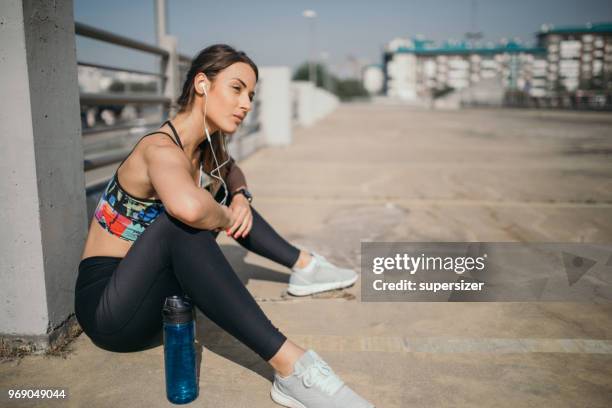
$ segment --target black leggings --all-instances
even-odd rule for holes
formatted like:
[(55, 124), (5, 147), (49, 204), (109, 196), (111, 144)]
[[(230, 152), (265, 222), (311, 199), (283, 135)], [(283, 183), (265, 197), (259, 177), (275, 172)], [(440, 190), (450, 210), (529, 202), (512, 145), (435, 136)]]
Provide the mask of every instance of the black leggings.
[[(287, 338), (268, 319), (235, 273), (218, 246), (215, 232), (193, 228), (163, 212), (134, 243), (124, 258), (97, 256), (84, 259), (80, 262), (75, 293), (75, 313), (78, 321), (85, 333), (100, 347), (111, 351), (124, 352), (142, 350), (155, 337), (159, 335), (162, 327), (162, 306), (166, 296), (186, 294), (205, 315), (267, 361), (273, 357)], [(252, 207), (253, 225), (248, 237), (236, 239), (244, 248), (291, 268), (299, 257), (299, 250), (285, 241)]]

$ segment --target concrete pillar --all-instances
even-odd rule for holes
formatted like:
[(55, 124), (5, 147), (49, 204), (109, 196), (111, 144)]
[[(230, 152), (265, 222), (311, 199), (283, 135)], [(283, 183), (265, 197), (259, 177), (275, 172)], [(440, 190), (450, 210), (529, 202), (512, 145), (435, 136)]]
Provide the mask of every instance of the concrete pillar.
[(312, 83), (305, 81), (293, 81), (292, 84), (296, 97), (297, 101), (295, 109), (297, 110), (296, 121), (300, 126), (309, 127), (324, 117), (332, 113), (339, 106), (339, 100), (337, 96), (321, 88), (314, 87)]
[[(167, 5), (165, 0), (155, 0), (156, 22), (156, 29), (158, 45), (169, 53), (169, 58), (162, 58), (160, 72), (166, 76), (162, 81), (162, 86), (161, 93), (171, 99), (171, 104), (175, 103), (180, 91), (180, 77), (178, 55), (177, 47), (178, 43), (177, 38), (167, 34)], [(176, 112), (175, 106), (171, 105), (168, 109), (164, 109), (166, 117), (172, 117)]]
[(291, 110), (292, 106), (291, 93), (291, 75), (289, 67), (263, 67), (259, 69), (259, 85), (257, 90), (258, 96), (262, 102), (259, 118), (266, 145), (289, 145), (292, 139), (291, 126)]
[(159, 38), (160, 40), (159, 46), (169, 52), (169, 57), (166, 59), (162, 58), (162, 66), (160, 72), (166, 75), (165, 80), (162, 80), (162, 94), (171, 99), (171, 106), (167, 116), (171, 117), (176, 113), (175, 104), (179, 94), (180, 83), (179, 82), (180, 78), (177, 45), (177, 37), (166, 35)]
[(74, 288), (78, 264), (87, 230), (82, 141), (81, 137), (73, 9), (73, 1), (3, 0), (0, 5), (0, 92), (4, 97), (0, 99), (0, 134), (2, 138), (0, 153), (0, 199), (2, 206), (0, 221), (3, 228), (0, 237), (0, 335), (6, 346), (32, 350), (44, 350), (73, 325)]
[(315, 88), (311, 82), (305, 81), (293, 81), (292, 84), (295, 90), (297, 99), (297, 123), (301, 126), (309, 127), (316, 121), (315, 110), (316, 108), (315, 103), (315, 94), (314, 96)]
[(313, 104), (315, 108), (313, 112), (316, 122), (317, 121), (325, 117), (333, 112), (337, 108), (339, 101), (337, 96), (321, 88), (313, 88), (313, 92), (315, 103)]

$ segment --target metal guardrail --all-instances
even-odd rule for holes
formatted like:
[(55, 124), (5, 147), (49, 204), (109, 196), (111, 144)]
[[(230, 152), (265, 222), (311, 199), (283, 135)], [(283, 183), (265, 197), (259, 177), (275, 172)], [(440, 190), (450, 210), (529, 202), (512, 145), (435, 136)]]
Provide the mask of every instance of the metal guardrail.
[(79, 22), (75, 22), (75, 30), (76, 34), (93, 39), (118, 45), (161, 56), (164, 58), (169, 58), (169, 52), (159, 47), (139, 41), (104, 30), (93, 27)]
[(101, 167), (118, 162), (124, 159), (128, 155), (132, 148), (126, 148), (124, 149), (119, 149), (107, 152), (107, 153), (93, 157), (88, 158), (84, 160), (84, 170), (86, 171)]
[(110, 179), (109, 177), (108, 179), (97, 181), (91, 185), (87, 185), (85, 190), (86, 192), (86, 196), (89, 197), (94, 196), (103, 192), (103, 189), (107, 186)]
[(171, 102), (170, 98), (159, 95), (135, 94), (119, 94), (121, 93), (113, 94), (91, 93), (82, 93), (80, 96), (81, 105), (91, 105), (114, 104), (131, 104), (135, 103), (146, 104), (168, 104)]
[[(165, 60), (169, 60), (170, 52), (158, 46), (150, 44), (81, 23), (75, 21), (75, 33), (81, 36), (111, 44), (120, 46), (158, 56)], [(163, 95), (156, 94), (104, 93), (81, 93), (80, 98), (81, 106), (120, 105), (133, 104), (170, 106), (171, 99)], [(163, 82), (168, 79), (165, 73), (125, 68), (109, 65), (79, 61), (77, 65), (108, 71), (123, 72), (158, 78)], [(122, 151), (112, 151), (104, 155), (98, 155), (95, 159), (88, 157), (84, 162), (85, 171), (108, 165), (121, 160), (128, 154), (129, 150)], [(83, 129), (83, 135), (131, 129), (134, 125), (121, 125), (117, 126), (87, 129)], [(184, 65), (191, 63), (191, 58), (185, 55), (178, 54), (179, 64)]]
[(80, 66), (95, 68), (110, 71), (114, 71), (130, 73), (142, 75), (151, 76), (162, 78), (166, 78), (166, 75), (157, 72), (138, 70), (124, 68), (107, 65), (91, 63), (80, 61), (76, 62)]
[(82, 129), (82, 135), (84, 136), (94, 134), (126, 130), (130, 130), (136, 128), (152, 128), (156, 126), (159, 126), (159, 122), (154, 122), (132, 123), (127, 124), (115, 125), (101, 127), (87, 128)]
[[(81, 23), (75, 21), (75, 33), (81, 36), (133, 49), (157, 55), (167, 59), (169, 56), (169, 52), (160, 47), (119, 35), (114, 33)], [(140, 73), (148, 75), (165, 76), (159, 73), (154, 73), (127, 69), (123, 68), (93, 64), (83, 62), (79, 62), (79, 65), (90, 66), (110, 70), (114, 70), (126, 72)], [(178, 56), (179, 63), (186, 64), (190, 64), (192, 59), (188, 56), (180, 53)]]

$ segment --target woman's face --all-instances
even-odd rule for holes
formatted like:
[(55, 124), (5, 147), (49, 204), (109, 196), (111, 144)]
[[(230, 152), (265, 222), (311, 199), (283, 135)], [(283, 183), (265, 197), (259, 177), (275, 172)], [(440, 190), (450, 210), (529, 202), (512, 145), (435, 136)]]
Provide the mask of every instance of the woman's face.
[(252, 100), (254, 96), (254, 90), (256, 83), (256, 78), (255, 73), (249, 65), (241, 62), (236, 62), (217, 74), (212, 83), (209, 82), (207, 102), (206, 105), (206, 122), (209, 128), (214, 131), (218, 129), (225, 133), (229, 134), (234, 133), (245, 118), (247, 114), (252, 108)]

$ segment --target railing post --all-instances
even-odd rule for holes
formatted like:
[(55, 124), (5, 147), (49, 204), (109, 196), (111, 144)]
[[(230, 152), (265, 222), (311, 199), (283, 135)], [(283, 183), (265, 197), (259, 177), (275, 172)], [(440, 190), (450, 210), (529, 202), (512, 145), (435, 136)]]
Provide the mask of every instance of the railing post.
[(173, 116), (176, 112), (175, 105), (178, 94), (179, 85), (178, 53), (176, 52), (177, 38), (166, 34), (161, 40), (159, 46), (168, 52), (168, 58), (162, 58), (161, 71), (166, 77), (162, 79), (162, 86), (161, 91), (163, 96), (170, 98), (170, 106), (165, 106), (165, 116), (169, 118)]
[(175, 113), (175, 103), (178, 96), (180, 74), (179, 71), (179, 62), (177, 48), (177, 39), (173, 36), (166, 35), (159, 40), (161, 40), (159, 46), (169, 53), (168, 59), (162, 58), (162, 62), (161, 73), (165, 75), (165, 79), (162, 79), (162, 95), (170, 99), (171, 103), (168, 111), (167, 112), (167, 117), (172, 117)]
[(164, 96), (170, 98), (171, 102), (169, 108), (166, 112), (166, 117), (172, 117), (175, 113), (174, 105), (178, 97), (180, 73), (179, 72), (179, 58), (177, 50), (177, 37), (167, 35), (167, 18), (166, 13), (167, 9), (165, 0), (155, 0), (156, 14), (156, 25), (158, 45), (169, 53), (168, 59), (162, 57), (161, 68), (161, 73), (166, 76), (162, 80), (162, 87), (161, 91)]
[(0, 315), (0, 335), (9, 348), (17, 347), (32, 350), (45, 350), (75, 324), (73, 312), (76, 273), (87, 229), (83, 151), (80, 124), (73, 4), (71, 0), (52, 2), (40, 0), (5, 0), (0, 3), (1, 24), (0, 29), (0, 87), (3, 97), (0, 103), (0, 132), (2, 136), (0, 194), (2, 205), (0, 220), (4, 232), (0, 238), (0, 297), (2, 304)]

